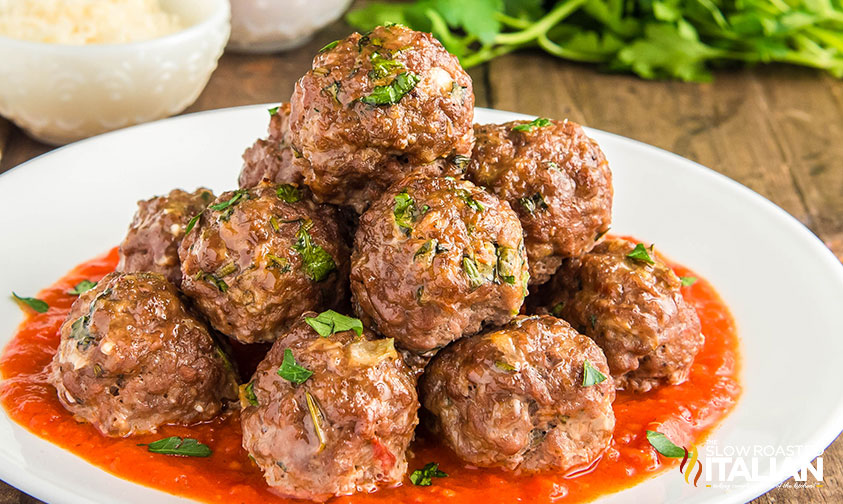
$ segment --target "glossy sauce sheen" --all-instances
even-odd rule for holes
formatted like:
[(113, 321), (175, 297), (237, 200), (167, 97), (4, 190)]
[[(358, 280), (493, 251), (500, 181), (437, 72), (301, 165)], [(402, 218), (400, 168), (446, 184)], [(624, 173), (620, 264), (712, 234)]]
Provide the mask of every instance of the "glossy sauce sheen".
[[(480, 504), (522, 502), (582, 502), (629, 487), (679, 463), (659, 456), (646, 440), (646, 429), (660, 430), (681, 446), (698, 443), (731, 411), (740, 393), (738, 378), (738, 342), (734, 322), (727, 308), (709, 283), (700, 278), (692, 287), (683, 287), (683, 295), (697, 309), (707, 341), (696, 358), (688, 382), (641, 395), (619, 393), (614, 408), (617, 420), (613, 443), (594, 466), (576, 476), (550, 473), (519, 478), (501, 471), (467, 467), (452, 453), (422, 432), (411, 446), (410, 472), (434, 460), (450, 477), (434, 479), (433, 486), (418, 487), (405, 480), (403, 486), (367, 494), (333, 499), (334, 503), (362, 503), (395, 502), (436, 503), (447, 500), (464, 504)], [(118, 258), (116, 249), (81, 265), (37, 296), (51, 305), (47, 313), (30, 315), (3, 353), (0, 365), (4, 379), (0, 388), (0, 399), (9, 416), (27, 429), (119, 477), (160, 490), (206, 502), (237, 503), (289, 502), (270, 493), (261, 473), (242, 448), (238, 415), (191, 427), (165, 426), (156, 434), (120, 439), (102, 437), (91, 425), (77, 422), (58, 402), (55, 389), (47, 383), (47, 370), (59, 343), (59, 329), (75, 297), (65, 293), (84, 278), (96, 281), (115, 268)], [(150, 453), (140, 444), (175, 435), (195, 438), (211, 447), (214, 454), (208, 458), (177, 457)], [(682, 266), (672, 265), (680, 277), (694, 274)]]

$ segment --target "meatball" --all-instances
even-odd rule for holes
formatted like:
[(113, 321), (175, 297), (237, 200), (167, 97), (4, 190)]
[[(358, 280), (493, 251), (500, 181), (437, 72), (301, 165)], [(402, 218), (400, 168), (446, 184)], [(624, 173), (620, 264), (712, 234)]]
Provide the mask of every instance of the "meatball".
[(326, 205), (317, 204), (305, 198), (301, 189), (294, 185), (262, 184), (254, 188), (224, 193), (201, 216), (194, 229), (186, 235), (179, 250), (182, 266), (182, 289), (217, 330), (243, 343), (274, 342), (277, 330), (292, 322), (305, 311), (332, 307), (345, 300), (349, 251), (342, 237), (335, 209)]
[(662, 384), (679, 384), (686, 380), (695, 356), (702, 346), (704, 339), (695, 309), (686, 303), (680, 291), (681, 281), (667, 264), (651, 251), (624, 239), (607, 239), (581, 258), (567, 260), (544, 290), (545, 310), (565, 319), (596, 342), (604, 351), (618, 388), (638, 392), (645, 392)]
[(434, 415), (433, 428), (460, 458), (471, 464), (483, 467), (498, 467), (522, 473), (532, 473), (547, 470), (568, 471), (589, 465), (610, 445), (615, 422), (612, 406), (615, 392), (604, 354), (593, 341), (577, 332), (565, 321), (549, 316), (519, 317), (501, 329), (459, 340), (438, 353), (427, 367), (420, 386), (424, 407)]
[(476, 144), (465, 176), (509, 203), (518, 214), (524, 230), (532, 284), (546, 283), (565, 257), (576, 257), (589, 251), (597, 239), (608, 231), (610, 225), (613, 193), (611, 172), (605, 157), (596, 142), (589, 138), (578, 123), (538, 119), (531, 122), (523, 121), (475, 126)]
[(206, 325), (190, 312), (171, 283), (157, 273), (115, 273), (105, 276), (95, 288), (83, 293), (73, 304), (66, 320), (60, 328), (61, 340), (51, 368), (50, 382), (56, 387), (61, 404), (77, 417), (92, 424), (105, 436), (120, 436), (155, 431), (161, 425), (173, 423), (185, 424), (208, 420), (216, 416), (237, 398), (236, 376), (228, 358), (215, 341)]
[(468, 182), (447, 177), (431, 178), (413, 173), (392, 187), (362, 215), (355, 238), (351, 275), (352, 302), (359, 317), (383, 335), (396, 339), (400, 346), (418, 354), (429, 353), (463, 336), (478, 332), (484, 324), (503, 324), (512, 319), (519, 311), (527, 290), (528, 270), (521, 228), (517, 216), (506, 203)]
[(474, 97), (471, 79), (458, 62), (431, 34), (413, 31), (399, 24), (376, 28), (365, 35), (355, 33), (320, 52), (314, 59), (312, 69), (297, 82), (291, 101), (291, 134), (293, 147), (302, 157), (294, 159), (317, 200), (352, 207), (360, 213), (393, 183), (414, 169), (426, 169), (433, 173), (450, 172), (453, 166), (440, 160), (450, 158), (460, 162), (470, 156), (473, 143), (473, 113)]
[(279, 338), (258, 368), (251, 382), (241, 388), (243, 446), (261, 468), (272, 490), (282, 496), (322, 501), (332, 496), (374, 491), (377, 486), (394, 486), (401, 482), (407, 470), (406, 451), (414, 433), (419, 405), (414, 380), (395, 349), (393, 339), (375, 339), (372, 333), (358, 325), (356, 331), (343, 326), (340, 331), (321, 338), (308, 323), (327, 314), (308, 313)]
[(238, 180), (240, 188), (248, 188), (256, 186), (265, 179), (273, 183), (290, 183), (301, 184), (303, 180), (299, 170), (293, 163), (294, 154), (291, 148), (289, 120), (290, 114), (290, 103), (283, 103), (269, 112), (271, 114), (267, 138), (258, 140), (243, 153), (244, 164)]
[(190, 194), (177, 188), (165, 196), (160, 196), (144, 201), (138, 202), (138, 209), (129, 228), (128, 234), (121, 244), (119, 250), (119, 262), (116, 271), (131, 272), (147, 271), (160, 273), (177, 286), (181, 285), (181, 275), (178, 248), (190, 220), (205, 209), (215, 196), (209, 189), (201, 188)]

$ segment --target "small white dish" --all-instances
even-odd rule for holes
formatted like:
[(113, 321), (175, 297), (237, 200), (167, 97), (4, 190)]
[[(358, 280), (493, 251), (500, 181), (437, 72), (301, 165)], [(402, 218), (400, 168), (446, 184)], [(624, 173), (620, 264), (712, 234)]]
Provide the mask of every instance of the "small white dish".
[(164, 10), (178, 15), (186, 28), (170, 35), (133, 43), (92, 45), (63, 45), (23, 41), (0, 36), (0, 114), (11, 120), (34, 138), (49, 144), (60, 145), (108, 131), (158, 119), (179, 113), (195, 101), (207, 83), (228, 40), (230, 11), (228, 0), (163, 0), (161, 4)]
[[(765, 461), (752, 481), (736, 480), (731, 488), (690, 486), (675, 469), (621, 492), (599, 499), (600, 503), (743, 503), (766, 491), (811, 460), (839, 434), (843, 425), (843, 340), (840, 336), (843, 325), (843, 267), (834, 255), (798, 221), (762, 197), (730, 179), (690, 161), (648, 145), (600, 131), (587, 130), (603, 148), (613, 170), (615, 191), (613, 233), (631, 235), (655, 244), (662, 253), (696, 271), (714, 285), (734, 314), (742, 344), (742, 395), (735, 409), (699, 449), (704, 460), (710, 448), (807, 447), (772, 471)], [(235, 188), (243, 150), (265, 132), (269, 104), (206, 112), (156, 122), (86, 140), (37, 158), (0, 176), (0, 224), (5, 244), (0, 250), (0, 293), (32, 295), (54, 282), (73, 266), (119, 244), (133, 215), (136, 201), (180, 187), (190, 189), (203, 185), (217, 192)], [(187, 500), (119, 479), (25, 430), (0, 412), (0, 479), (50, 503), (183, 503)], [(0, 346), (10, 341), (22, 316), (14, 302), (0, 299)], [(525, 117), (514, 113), (477, 109), (476, 122), (500, 122)]]

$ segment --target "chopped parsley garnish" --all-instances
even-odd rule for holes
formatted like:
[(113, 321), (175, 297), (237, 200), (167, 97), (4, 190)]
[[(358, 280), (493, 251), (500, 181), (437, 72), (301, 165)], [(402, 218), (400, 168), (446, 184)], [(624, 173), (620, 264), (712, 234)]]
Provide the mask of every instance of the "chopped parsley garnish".
[(516, 367), (504, 361), (497, 361), (496, 360), (495, 365), (497, 368), (510, 373), (517, 371)]
[(595, 385), (601, 383), (608, 378), (603, 374), (596, 368), (587, 360), (585, 360), (583, 366), (583, 372), (584, 372), (582, 384), (583, 387), (587, 387)]
[(468, 206), (478, 212), (483, 212), (484, 208), (482, 204), (474, 199), (470, 191), (466, 189), (460, 188), (455, 191), (456, 195)]
[(195, 280), (203, 280), (215, 286), (219, 291), (224, 293), (228, 291), (228, 286), (226, 282), (219, 277), (212, 273), (205, 272), (200, 270), (194, 277)]
[(596, 329), (597, 322), (598, 318), (596, 315), (592, 314), (590, 314), (589, 317), (589, 321), (592, 329)]
[(333, 98), (335, 102), (339, 104), (341, 103), (339, 99), (339, 93), (341, 89), (341, 83), (335, 80), (333, 83), (323, 88), (323, 92), (327, 95)]
[(486, 283), (486, 279), (481, 274), (474, 259), (464, 255), (462, 263), (463, 269), (469, 280), (469, 283), (472, 289), (474, 289)]
[(278, 106), (268, 109), (268, 112), (270, 116), (274, 116), (278, 112), (280, 107)]
[(412, 230), (412, 226), (418, 215), (414, 200), (405, 190), (394, 197), (394, 201), (393, 214), (397, 225), (407, 234)]
[(496, 247), (497, 265), (497, 271), (498, 275), (502, 281), (513, 286), (516, 282), (516, 274), (519, 268), (519, 264), (520, 258), (518, 253), (515, 249), (500, 246), (502, 247)]
[(539, 117), (527, 123), (520, 124), (512, 127), (512, 131), (525, 132), (531, 132), (535, 128), (540, 128), (548, 126), (552, 124), (551, 120), (547, 118), (543, 118)]
[(32, 297), (22, 297), (13, 292), (13, 297), (18, 301), (26, 305), (38, 313), (44, 313), (49, 310), (49, 305), (45, 301)]
[(376, 86), (370, 94), (358, 100), (364, 103), (372, 106), (391, 105), (397, 103), (419, 83), (421, 79), (418, 75), (410, 72), (405, 72), (396, 76), (391, 83), (386, 85)]
[(200, 218), (202, 218), (201, 217), (204, 211), (199, 213), (190, 219), (185, 229), (185, 235), (187, 235), (193, 229)]
[(600, 240), (602, 238), (609, 232), (610, 228), (605, 229), (607, 230), (601, 231), (596, 235), (596, 236), (594, 240), (596, 242)]
[(313, 243), (310, 235), (308, 232), (306, 223), (302, 223), (297, 234), (297, 241), (292, 248), (299, 253), (302, 259), (303, 270), (307, 276), (316, 282), (322, 282), (330, 273), (336, 269), (336, 264), (332, 256), (324, 249), (320, 246)]
[(471, 160), (469, 156), (460, 155), (456, 155), (452, 160), (453, 163), (456, 167), (459, 173), (463, 173), (466, 169)]
[(300, 201), (302, 198), (302, 192), (297, 186), (290, 184), (282, 184), (276, 189), (276, 193), (277, 197), (287, 203), (294, 203)]
[(439, 469), (438, 463), (431, 462), (427, 464), (421, 469), (416, 470), (411, 473), (409, 477), (413, 484), (419, 486), (428, 486), (432, 485), (432, 478), (443, 478), (448, 476), (447, 474)]
[[(646, 263), (651, 265), (654, 264), (654, 261), (648, 253), (647, 249), (642, 243), (638, 243), (633, 250), (625, 256), (629, 258), (638, 261)], [(652, 253), (652, 244), (650, 250)]]
[(254, 386), (254, 382), (250, 382), (244, 386), (243, 391), (244, 396), (247, 402), (252, 406), (256, 407), (260, 405), (253, 388)]
[(207, 457), (211, 455), (212, 451), (207, 445), (200, 443), (195, 439), (191, 438), (182, 438), (177, 436), (173, 436), (150, 443), (146, 445), (140, 444), (137, 446), (146, 446), (149, 452), (161, 454), (182, 456), (199, 457)]
[(671, 458), (683, 458), (686, 450), (674, 444), (665, 434), (656, 431), (646, 430), (647, 441), (663, 456)]
[(522, 206), (530, 215), (534, 214), (536, 210), (544, 210), (548, 208), (548, 206), (542, 194), (538, 192), (529, 197), (523, 197), (518, 200)]
[(230, 217), (234, 206), (244, 198), (248, 198), (248, 192), (245, 188), (240, 190), (234, 191), (232, 195), (228, 200), (209, 206), (211, 210), (223, 212), (221, 218), (222, 220), (227, 221)]
[(370, 79), (375, 80), (384, 78), (397, 69), (402, 69), (405, 67), (401, 62), (385, 57), (378, 52), (373, 52), (369, 58), (373, 68), (368, 75)]
[(96, 287), (97, 283), (86, 279), (81, 281), (72, 289), (66, 292), (71, 295), (80, 295), (83, 293)]
[(77, 342), (77, 348), (84, 351), (88, 348), (95, 338), (89, 333), (90, 315), (86, 315), (80, 317), (71, 324), (70, 338)]
[(289, 261), (286, 257), (278, 256), (277, 255), (268, 253), (266, 254), (267, 262), (267, 268), (270, 269), (276, 268), (280, 270), (281, 273), (286, 273), (291, 270), (291, 266)]
[(330, 50), (334, 48), (339, 44), (340, 40), (336, 40), (327, 44), (317, 52), (322, 53)]
[(684, 276), (679, 278), (682, 286), (684, 287), (688, 287), (694, 285), (698, 280), (696, 277), (692, 276)]
[(345, 331), (352, 330), (359, 336), (362, 335), (363, 327), (361, 320), (343, 315), (333, 310), (328, 310), (319, 314), (315, 317), (305, 317), (305, 321), (309, 325), (322, 337), (328, 337), (336, 333)]
[(313, 373), (313, 372), (304, 367), (297, 364), (290, 348), (284, 350), (282, 363), (277, 372), (280, 377), (295, 384), (300, 384), (306, 381)]

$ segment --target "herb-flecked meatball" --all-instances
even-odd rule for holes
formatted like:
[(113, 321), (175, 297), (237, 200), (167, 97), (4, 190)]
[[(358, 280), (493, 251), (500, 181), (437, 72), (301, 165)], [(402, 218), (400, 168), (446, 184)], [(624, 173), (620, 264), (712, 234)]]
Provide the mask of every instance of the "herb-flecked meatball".
[(178, 248), (190, 220), (202, 211), (215, 197), (209, 189), (201, 188), (191, 193), (176, 189), (172, 191), (166, 196), (160, 196), (144, 201), (138, 202), (138, 209), (129, 228), (128, 233), (119, 249), (119, 262), (116, 271), (133, 272), (146, 271), (160, 273), (177, 286), (181, 285), (181, 274)]
[(418, 401), (414, 379), (396, 351), (393, 339), (377, 339), (357, 320), (332, 312), (308, 313), (285, 334), (278, 339), (259, 366), (251, 382), (241, 388), (243, 445), (263, 471), (272, 490), (282, 496), (322, 501), (332, 496), (374, 491), (378, 486), (395, 486), (401, 482), (407, 470), (406, 452), (417, 424)]
[(556, 121), (540, 118), (531, 122), (521, 121), (475, 126), (476, 145), (465, 176), (509, 203), (518, 214), (524, 230), (532, 284), (546, 283), (565, 258), (579, 256), (589, 251), (610, 226), (613, 192), (611, 171), (603, 153), (595, 141), (588, 137), (578, 124), (568, 121)]
[(527, 290), (528, 270), (520, 222), (508, 204), (468, 182), (446, 177), (434, 178), (413, 174), (395, 184), (363, 214), (355, 237), (351, 276), (352, 300), (358, 315), (370, 326), (385, 336), (395, 338), (401, 347), (419, 354), (429, 353), (463, 336), (478, 332), (484, 324), (497, 325), (509, 322), (519, 311)]
[(615, 423), (612, 407), (615, 391), (603, 353), (593, 341), (574, 330), (567, 322), (550, 316), (520, 317), (501, 329), (461, 339), (438, 353), (427, 367), (421, 383), (422, 404), (434, 415), (434, 429), (459, 457), (471, 464), (483, 467), (497, 467), (522, 473), (552, 470), (563, 472), (589, 465), (610, 445)]
[(243, 157), (244, 163), (238, 181), (240, 188), (247, 188), (256, 186), (265, 179), (272, 183), (280, 184), (285, 183), (301, 184), (303, 180), (298, 168), (293, 163), (294, 154), (291, 147), (289, 120), (290, 114), (290, 103), (282, 103), (277, 107), (270, 110), (270, 120), (267, 138), (258, 140), (244, 152)]
[(450, 173), (451, 164), (442, 162), (442, 158), (461, 159), (470, 156), (473, 143), (473, 111), (474, 99), (471, 79), (458, 62), (431, 34), (413, 31), (399, 24), (376, 28), (364, 36), (357, 33), (330, 45), (316, 56), (311, 70), (297, 82), (291, 101), (291, 126), (293, 148), (302, 157), (294, 159), (317, 200), (352, 207), (360, 213), (394, 182), (416, 168), (425, 168), (434, 173), (444, 171)]
[(182, 289), (217, 330), (243, 343), (274, 342), (277, 330), (292, 322), (305, 311), (332, 307), (344, 300), (347, 292), (348, 258), (349, 251), (342, 237), (335, 209), (326, 205), (317, 204), (305, 198), (302, 189), (290, 184), (278, 185), (262, 184), (256, 187), (224, 193), (203, 213), (192, 231), (186, 234), (179, 251), (182, 263)]
[(77, 417), (92, 424), (104, 435), (119, 436), (155, 431), (161, 425), (173, 423), (187, 424), (212, 419), (238, 398), (236, 378), (228, 358), (216, 343), (205, 323), (190, 312), (171, 283), (157, 273), (115, 273), (105, 276), (94, 288), (82, 294), (74, 303), (61, 329), (60, 345), (52, 363), (51, 383), (58, 389), (58, 397), (63, 406)]
[(568, 321), (579, 330), (593, 339), (604, 350), (612, 374), (619, 389), (644, 392), (663, 384), (678, 384), (686, 380), (693, 361), (704, 341), (696, 311), (681, 295), (681, 280), (652, 250), (623, 239), (607, 239), (581, 258), (567, 260), (545, 289), (546, 310)]

